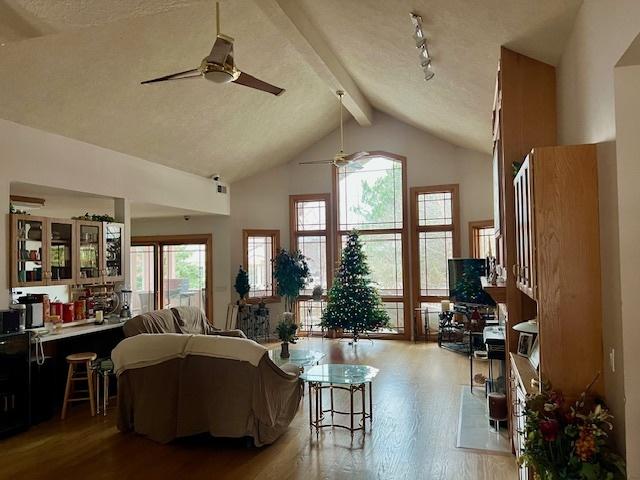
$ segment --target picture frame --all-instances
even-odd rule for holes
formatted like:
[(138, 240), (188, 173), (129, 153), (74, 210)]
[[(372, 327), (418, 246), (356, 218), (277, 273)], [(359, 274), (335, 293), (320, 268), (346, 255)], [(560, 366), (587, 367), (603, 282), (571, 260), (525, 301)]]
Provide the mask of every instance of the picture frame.
[(529, 355), (529, 360), (533, 367), (537, 370), (539, 367), (540, 360), (539, 341), (537, 336), (536, 338), (531, 349), (531, 351)]
[(534, 340), (534, 335), (531, 333), (527, 333), (521, 332), (519, 336), (517, 351), (518, 355), (528, 358), (531, 352), (533, 346)]

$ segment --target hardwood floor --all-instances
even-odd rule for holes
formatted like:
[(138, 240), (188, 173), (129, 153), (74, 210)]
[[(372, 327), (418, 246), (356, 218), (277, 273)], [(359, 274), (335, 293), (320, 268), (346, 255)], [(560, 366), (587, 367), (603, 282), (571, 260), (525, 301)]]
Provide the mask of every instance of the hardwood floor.
[(365, 434), (356, 433), (352, 440), (350, 434), (342, 429), (326, 430), (317, 438), (309, 432), (307, 396), (288, 431), (273, 445), (260, 449), (243, 447), (242, 442), (205, 437), (161, 445), (136, 435), (119, 433), (115, 426), (115, 410), (110, 410), (107, 417), (90, 417), (87, 406), (72, 407), (65, 421), (54, 419), (1, 442), (0, 478), (5, 479), (163, 479), (168, 478), (203, 479), (399, 479), (512, 480), (518, 478), (514, 457), (484, 454), (455, 448), (460, 397), (460, 386), (468, 381), (468, 363), (465, 357), (439, 348), (433, 344), (386, 340), (362, 341), (354, 348), (345, 341), (313, 339), (301, 339), (297, 347), (325, 350), (328, 354), (324, 362), (369, 364), (381, 370), (373, 385), (374, 407), (373, 429)]

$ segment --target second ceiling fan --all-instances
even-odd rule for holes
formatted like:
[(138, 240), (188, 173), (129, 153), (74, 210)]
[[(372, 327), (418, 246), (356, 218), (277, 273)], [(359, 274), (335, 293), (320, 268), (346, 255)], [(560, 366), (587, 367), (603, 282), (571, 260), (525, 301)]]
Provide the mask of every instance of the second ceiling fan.
[(282, 94), (285, 90), (256, 78), (239, 70), (235, 67), (233, 45), (234, 47), (234, 39), (224, 34), (220, 33), (220, 26), (219, 3), (216, 1), (216, 39), (211, 51), (208, 56), (204, 58), (198, 68), (188, 70), (140, 82), (146, 84), (169, 81), (197, 78), (201, 77), (216, 83), (228, 83), (232, 82), (269, 93), (278, 96)]
[(344, 91), (339, 90), (335, 93), (339, 96), (340, 110), (340, 144), (339, 151), (334, 155), (333, 159), (301, 162), (298, 164), (303, 165), (332, 164), (336, 167), (342, 167), (351, 164), (352, 167), (356, 169), (362, 168), (362, 164), (361, 161), (373, 157), (370, 153), (365, 151), (355, 152), (351, 154), (346, 154), (344, 151), (343, 113), (343, 101)]

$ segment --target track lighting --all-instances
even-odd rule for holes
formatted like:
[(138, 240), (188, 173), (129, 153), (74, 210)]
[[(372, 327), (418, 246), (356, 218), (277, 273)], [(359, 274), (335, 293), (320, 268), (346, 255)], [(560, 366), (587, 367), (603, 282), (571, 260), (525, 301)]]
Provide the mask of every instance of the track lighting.
[(428, 51), (427, 41), (422, 28), (422, 16), (412, 12), (410, 15), (411, 20), (414, 26), (414, 38), (419, 54), (420, 65), (424, 72), (424, 77), (425, 81), (431, 80), (435, 74), (432, 68), (432, 61)]

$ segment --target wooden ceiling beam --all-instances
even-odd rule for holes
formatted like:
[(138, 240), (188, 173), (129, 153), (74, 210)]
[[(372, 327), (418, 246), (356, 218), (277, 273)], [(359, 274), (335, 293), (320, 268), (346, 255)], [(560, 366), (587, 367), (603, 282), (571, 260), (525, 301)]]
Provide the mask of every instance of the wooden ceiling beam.
[(295, 0), (257, 0), (256, 2), (278, 29), (280, 29), (318, 75), (326, 82), (333, 92), (340, 89), (345, 92), (343, 100), (344, 106), (361, 126), (368, 126), (372, 124), (373, 114), (372, 107), (351, 76), (331, 49), (320, 31), (315, 26), (301, 9)]

